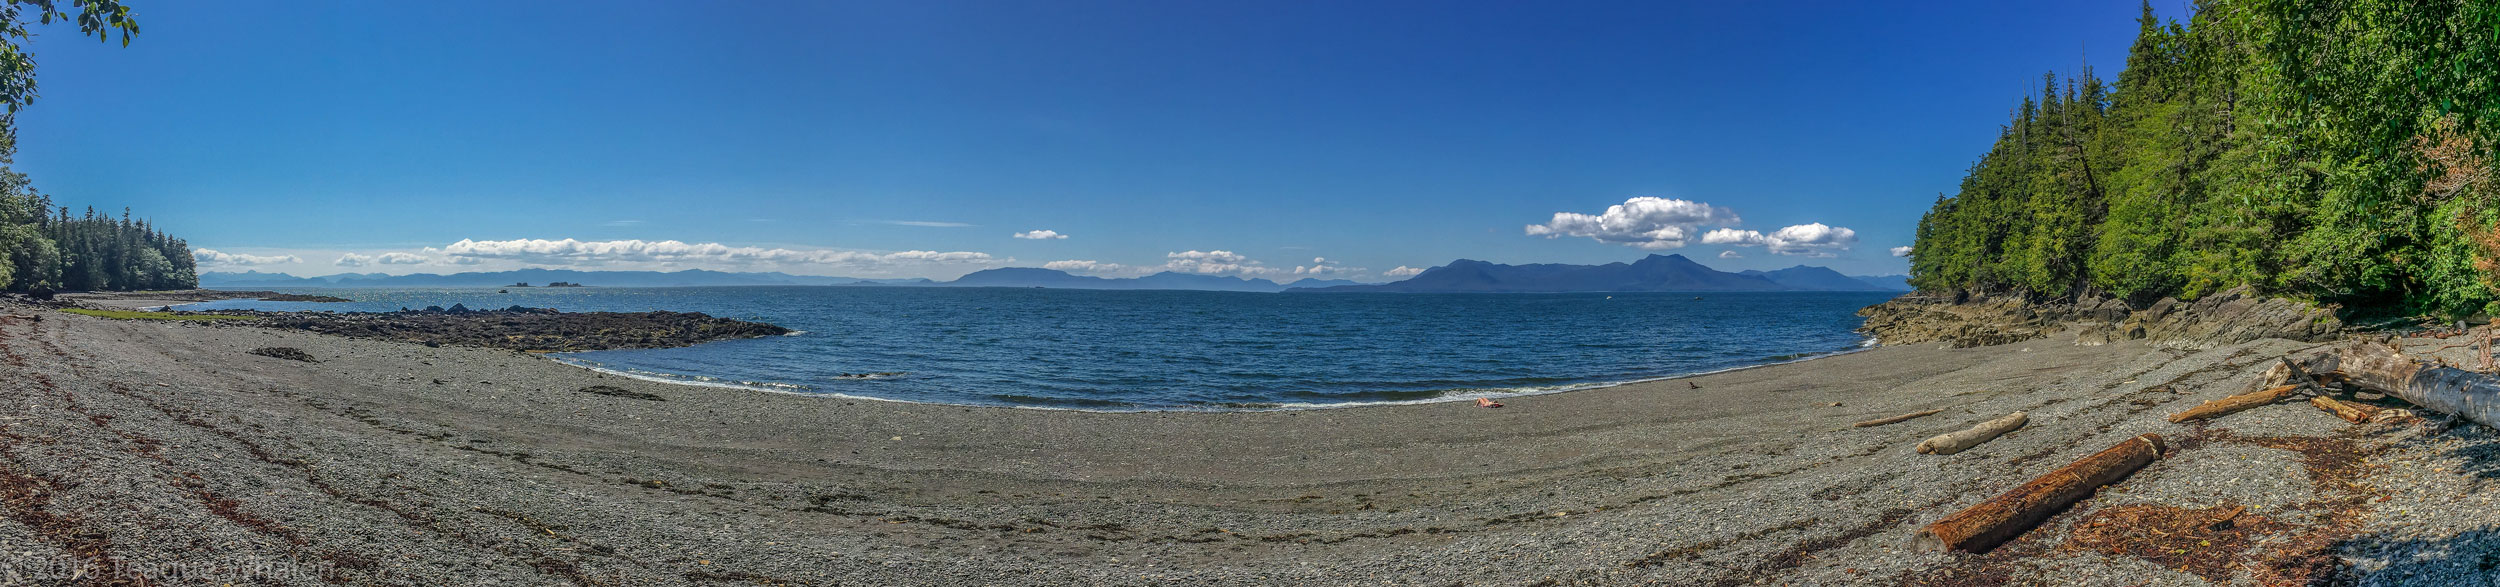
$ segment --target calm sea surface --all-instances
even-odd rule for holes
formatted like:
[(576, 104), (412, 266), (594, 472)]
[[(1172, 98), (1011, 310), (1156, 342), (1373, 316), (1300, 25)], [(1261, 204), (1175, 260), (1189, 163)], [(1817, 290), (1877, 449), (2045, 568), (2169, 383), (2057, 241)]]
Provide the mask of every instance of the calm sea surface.
[(1558, 391), (1791, 360), (1861, 347), (1856, 310), (1892, 297), (1883, 293), (1611, 294), (1301, 294), (981, 288), (781, 287), (593, 288), (510, 289), (288, 289), (357, 300), (325, 304), (232, 300), (189, 305), (182, 309), (384, 311), (459, 303), (475, 308), (548, 307), (570, 311), (694, 311), (804, 330), (792, 336), (719, 342), (678, 349), (607, 351), (554, 355), (561, 360), (640, 377), (692, 383), (923, 402), (1105, 410), (1250, 409), (1443, 400)]

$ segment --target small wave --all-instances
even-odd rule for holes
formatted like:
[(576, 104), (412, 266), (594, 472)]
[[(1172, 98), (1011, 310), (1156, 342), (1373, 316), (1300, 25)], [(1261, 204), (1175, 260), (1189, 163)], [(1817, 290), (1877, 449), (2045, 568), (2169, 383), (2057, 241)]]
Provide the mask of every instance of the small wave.
[(829, 395), (815, 392), (811, 386), (790, 383), (731, 380), (699, 375), (686, 375), (630, 369), (618, 369), (594, 362), (567, 357), (549, 356), (554, 361), (596, 372), (645, 381), (697, 386), (794, 393), (809, 395)]
[(1556, 394), (1742, 371), (1866, 351), (1876, 347), (1872, 339), (1851, 348), (1832, 352), (1783, 355), (1794, 358), (1706, 371), (1625, 380), (1493, 388), (1463, 388), (1440, 390), (1372, 392), (1368, 394), (1342, 394), (1335, 396), (1357, 395), (1390, 396), (1398, 399), (1312, 402), (1217, 402), (1195, 407), (1153, 407), (1121, 401), (997, 394), (991, 396), (1030, 404), (985, 405), (909, 400), (820, 391), (805, 385), (769, 382), (725, 381), (717, 378), (611, 368), (595, 362), (561, 356), (543, 355), (557, 362), (597, 372), (654, 382), (802, 395), (812, 397), (937, 405), (967, 405), (993, 408), (1118, 413), (1161, 411), (1209, 411), (1224, 412), (1289, 411), (1407, 405), (1473, 401), (1480, 398), (1504, 398)]

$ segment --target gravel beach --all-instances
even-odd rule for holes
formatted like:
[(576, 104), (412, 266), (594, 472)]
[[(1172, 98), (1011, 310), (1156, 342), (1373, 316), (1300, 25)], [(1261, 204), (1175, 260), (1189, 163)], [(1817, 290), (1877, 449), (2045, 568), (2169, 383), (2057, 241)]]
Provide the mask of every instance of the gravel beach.
[[(2193, 352), (2128, 342), (2085, 347), (2057, 338), (1961, 350), (1909, 345), (1690, 378), (1508, 400), (1500, 410), (1453, 403), (1274, 412), (1112, 413), (928, 405), (673, 385), (602, 375), (519, 352), (148, 320), (117, 321), (0, 303), (0, 334), (0, 548), (0, 584), (87, 584), (72, 571), (167, 584), (835, 585), (1106, 584), (1671, 584), (2274, 584), (2324, 579), (2374, 584), (2491, 584), (2500, 556), (2500, 434), (2440, 417), (2350, 425), (2302, 402), (2261, 407), (2200, 425), (2166, 423), (2163, 415), (2248, 388), (2275, 358), (2315, 344), (2270, 339)], [(2148, 432), (2170, 440), (2165, 457), (2005, 546), (1983, 554), (1917, 552), (1913, 530), (2083, 456)], [(1950, 457), (1914, 453), (1918, 441), (2016, 411), (2028, 412), (2029, 425)], [(2237, 526), (2205, 536), (2134, 532), (2147, 521), (2240, 508)], [(1852, 428), (1852, 422), (1938, 408), (1942, 413), (1886, 426)], [(311, 361), (252, 354), (269, 347), (302, 349)]]

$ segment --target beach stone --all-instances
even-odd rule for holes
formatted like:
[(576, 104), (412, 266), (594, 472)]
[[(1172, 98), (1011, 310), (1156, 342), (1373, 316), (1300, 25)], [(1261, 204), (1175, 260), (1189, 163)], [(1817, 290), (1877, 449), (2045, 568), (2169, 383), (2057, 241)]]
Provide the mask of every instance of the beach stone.
[(2166, 297), (2133, 311), (2119, 298), (2094, 294), (2071, 300), (2032, 300), (2019, 296), (1955, 292), (1951, 294), (1915, 293), (1862, 309), (1858, 314), (1868, 319), (1862, 330), (1888, 345), (1940, 343), (1957, 349), (2032, 340), (2071, 330), (2076, 344), (2097, 345), (2130, 340), (2142, 340), (2167, 347), (2201, 350), (2266, 338), (2306, 341), (2327, 341), (2346, 329), (2336, 315), (2339, 307), (2257, 295), (2245, 285), (2186, 302)]

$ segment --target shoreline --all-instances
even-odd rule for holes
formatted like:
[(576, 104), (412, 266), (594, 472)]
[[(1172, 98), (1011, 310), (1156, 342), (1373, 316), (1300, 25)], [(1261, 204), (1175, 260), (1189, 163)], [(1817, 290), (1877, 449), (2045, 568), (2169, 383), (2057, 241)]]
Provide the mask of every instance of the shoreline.
[(540, 356), (552, 362), (596, 373), (656, 383), (715, 389), (733, 389), (766, 393), (850, 400), (863, 400), (946, 407), (1039, 410), (1113, 414), (1174, 412), (1183, 413), (1221, 413), (1326, 410), (1465, 402), (1480, 398), (1492, 399), (1538, 397), (1700, 377), (1811, 361), (1873, 350), (1881, 347), (1863, 343), (1847, 349), (1764, 363), (1622, 381), (1566, 384), (1557, 389), (1519, 392), (1486, 392), (1454, 393), (1416, 400), (1362, 401), (1323, 404), (1291, 403), (1260, 407), (1216, 407), (1118, 410), (1014, 405), (949, 403), (890, 398), (832, 392), (800, 391), (769, 388), (773, 385), (796, 387), (800, 385), (739, 381), (732, 382), (690, 381), (686, 379), (701, 376), (669, 373), (652, 374), (593, 365), (588, 361), (547, 354)]
[[(1258, 402), (1256, 407), (1211, 405), (1179, 407), (1143, 407), (1132, 409), (1104, 409), (1027, 405), (938, 402), (823, 391), (804, 384), (734, 380), (699, 374), (644, 371), (609, 367), (587, 360), (559, 356), (573, 353), (549, 353), (542, 356), (557, 363), (602, 374), (660, 383), (709, 388), (722, 388), (835, 399), (864, 400), (944, 406), (1065, 411), (1099, 413), (1184, 412), (1240, 412), (1317, 410), (1461, 402), (1485, 399), (1536, 397), (1695, 377), (1807, 361), (1869, 350), (1880, 346), (1872, 335), (1862, 335), (1858, 344), (1836, 351), (1789, 353), (1786, 359), (1700, 371), (1668, 374), (1615, 381), (1591, 381), (1522, 388), (1424, 390), (1439, 394), (1421, 399), (1352, 401), (1325, 403), (1301, 402)], [(138, 292), (134, 294), (78, 294), (81, 302), (101, 302), (112, 307), (159, 302)], [(144, 310), (183, 311), (181, 307), (214, 300), (196, 300), (175, 305), (140, 307)], [(259, 294), (279, 292), (237, 291), (229, 299), (249, 298)], [(807, 331), (793, 330), (781, 336), (796, 336)], [(706, 341), (674, 348), (685, 348), (718, 341)]]
[[(2310, 345), (2273, 339), (2193, 352), (2129, 342), (2090, 347), (2043, 340), (1993, 347), (1893, 346), (1698, 376), (1519, 398), (1497, 411), (1451, 402), (1310, 410), (1106, 413), (807, 398), (649, 382), (598, 373), (513, 351), (421, 345), (278, 330), (110, 320), (30, 309), (40, 320), (0, 319), (0, 393), (12, 398), (0, 426), (0, 476), (72, 484), (37, 506), (0, 499), (0, 538), (30, 545), (36, 561), (87, 562), (64, 540), (105, 535), (113, 561), (174, 564), (210, 556), (300, 560), (318, 574), (276, 584), (472, 582), (610, 584), (1107, 584), (1447, 583), (1924, 584), (1971, 576), (2087, 584), (2205, 583), (2200, 571), (2132, 555), (2071, 548), (2088, 522), (2125, 507), (2202, 508), (2244, 503), (2284, 536), (2337, 536), (2321, 554), (2363, 572), (2428, 581), (2471, 579), (2438, 553), (2500, 549), (2500, 505), (2439, 508), (2500, 500), (2473, 472), (2500, 471), (2500, 435), (2468, 424), (2349, 425), (2302, 403), (2257, 408), (2202, 427), (2166, 423), (2160, 415), (2238, 391), (2277, 356)], [(2110, 444), (2146, 432), (2180, 440), (2172, 454), (1988, 556), (1905, 551), (1917, 527)], [(1952, 457), (1915, 454), (1914, 442), (2010, 411), (2030, 412), (2031, 425)], [(2299, 470), (2322, 475), (2304, 449), (2361, 455), (2374, 467), (2313, 485)], [(47, 511), (87, 513), (58, 536), (17, 521)], [(1853, 421), (1937, 408), (1945, 413), (1884, 427), (1852, 428)], [(269, 345), (305, 349), (317, 363), (249, 354)], [(208, 554), (185, 546), (203, 540), (233, 545)]]

